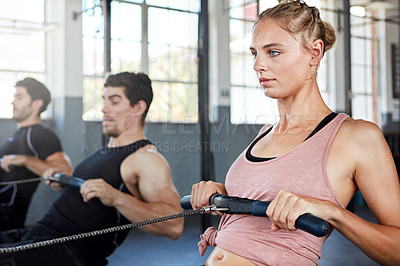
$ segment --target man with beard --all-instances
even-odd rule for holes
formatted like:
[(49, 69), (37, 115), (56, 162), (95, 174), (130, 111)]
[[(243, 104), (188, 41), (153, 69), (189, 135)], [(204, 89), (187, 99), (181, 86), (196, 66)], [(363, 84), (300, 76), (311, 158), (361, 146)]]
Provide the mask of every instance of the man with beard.
[[(59, 198), (48, 211), (44, 218), (23, 235), (6, 232), (0, 235), (0, 242), (11, 242), (26, 243), (72, 235), (155, 218), (181, 212), (180, 197), (172, 181), (169, 164), (144, 135), (144, 121), (153, 97), (151, 82), (147, 75), (124, 72), (109, 76), (104, 86), (103, 133), (109, 137), (108, 145), (90, 155), (75, 168), (73, 175), (86, 181), (79, 188), (68, 186), (64, 188)], [(124, 230), (68, 242), (0, 256), (0, 264), (5, 261), (20, 265), (34, 264), (39, 265), (106, 265), (108, 256), (123, 242), (130, 230)], [(177, 240), (183, 230), (183, 219), (180, 218), (139, 227), (143, 231)], [(50, 169), (45, 172), (46, 177), (53, 175), (59, 169)], [(47, 183), (57, 190), (62, 188), (55, 182)]]
[(45, 111), (51, 99), (50, 93), (46, 87), (38, 81), (32, 78), (26, 78), (17, 82), (13, 103), (13, 118), (17, 123), (17, 130), (0, 148), (1, 167), (0, 172), (0, 182), (6, 182), (7, 184), (0, 186), (0, 230), (7, 230), (15, 228), (23, 228), (25, 221), (27, 212), (32, 196), (36, 189), (40, 181), (18, 184), (12, 182), (16, 181), (33, 178), (41, 176), (46, 169), (53, 167), (60, 169), (66, 173), (72, 173), (72, 169), (68, 157), (63, 152), (59, 138), (50, 130), (40, 124), (40, 114)]

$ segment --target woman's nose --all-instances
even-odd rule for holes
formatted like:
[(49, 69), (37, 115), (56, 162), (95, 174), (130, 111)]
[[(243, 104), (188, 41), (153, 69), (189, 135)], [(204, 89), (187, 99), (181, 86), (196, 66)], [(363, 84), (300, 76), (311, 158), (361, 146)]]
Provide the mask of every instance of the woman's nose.
[(266, 60), (263, 60), (262, 56), (259, 55), (254, 61), (254, 65), (253, 67), (256, 72), (265, 71), (269, 70), (268, 69), (267, 65), (265, 61)]

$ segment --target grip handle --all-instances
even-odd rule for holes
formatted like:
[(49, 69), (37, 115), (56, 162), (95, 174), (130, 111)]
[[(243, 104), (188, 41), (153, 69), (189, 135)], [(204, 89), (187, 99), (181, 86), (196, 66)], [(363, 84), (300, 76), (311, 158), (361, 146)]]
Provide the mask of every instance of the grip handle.
[[(296, 228), (300, 229), (309, 233), (315, 236), (320, 237), (325, 236), (329, 231), (329, 223), (324, 220), (311, 214), (307, 213), (298, 217), (295, 223)], [(266, 212), (270, 202), (262, 201), (254, 201), (252, 204), (252, 215), (257, 216), (267, 217)]]
[[(12, 171), (16, 169), (16, 166), (14, 165), (9, 165), (9, 167), (8, 168)], [(1, 162), (3, 159), (4, 158), (0, 158), (0, 164)]]
[(81, 185), (86, 181), (80, 178), (66, 175), (62, 173), (55, 173), (54, 176), (49, 178), (52, 181), (58, 182), (62, 184), (68, 185), (73, 187), (80, 188), (81, 186)]
[(182, 198), (180, 204), (182, 208), (182, 209), (187, 210), (192, 210), (192, 206), (190, 202), (191, 198), (191, 195), (187, 195), (183, 197)]
[[(244, 198), (234, 197), (218, 194), (213, 194), (210, 198), (210, 204), (214, 204), (218, 208), (229, 208), (229, 211), (220, 211), (229, 214), (251, 214), (254, 216), (267, 217), (266, 212), (270, 202), (264, 201), (258, 201)], [(300, 229), (309, 233), (315, 236), (320, 237), (325, 236), (329, 231), (329, 224), (324, 220), (311, 214), (306, 213), (298, 217), (295, 223), (296, 228)], [(187, 195), (181, 199), (181, 205), (183, 209), (187, 210), (192, 209), (190, 202), (191, 196)]]

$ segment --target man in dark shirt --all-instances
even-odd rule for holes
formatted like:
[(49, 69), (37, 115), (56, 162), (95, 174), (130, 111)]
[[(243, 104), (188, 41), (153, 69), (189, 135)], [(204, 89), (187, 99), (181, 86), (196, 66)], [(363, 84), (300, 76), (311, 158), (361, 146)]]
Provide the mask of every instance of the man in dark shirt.
[(45, 111), (51, 99), (50, 93), (46, 87), (38, 81), (32, 78), (26, 78), (17, 83), (13, 103), (13, 119), (17, 121), (17, 130), (0, 148), (1, 167), (0, 172), (0, 182), (9, 182), (7, 184), (0, 186), (0, 231), (24, 227), (25, 220), (30, 201), (40, 181), (34, 182), (16, 184), (11, 182), (42, 176), (45, 170), (51, 167), (56, 167), (68, 173), (72, 173), (72, 169), (68, 157), (63, 153), (60, 140), (52, 131), (40, 125), (40, 114)]

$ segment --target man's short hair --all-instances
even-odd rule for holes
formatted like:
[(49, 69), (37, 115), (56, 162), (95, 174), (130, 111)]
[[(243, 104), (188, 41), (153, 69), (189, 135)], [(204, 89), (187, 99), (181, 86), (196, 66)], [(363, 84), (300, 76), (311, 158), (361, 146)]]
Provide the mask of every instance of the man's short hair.
[(147, 75), (143, 73), (122, 72), (117, 74), (111, 75), (108, 77), (103, 87), (124, 87), (126, 96), (129, 100), (132, 107), (141, 100), (145, 101), (147, 107), (145, 111), (142, 116), (141, 122), (143, 126), (148, 111), (153, 98), (153, 93), (151, 83), (151, 81)]
[(33, 78), (28, 77), (24, 79), (17, 82), (15, 86), (25, 87), (32, 100), (33, 101), (39, 99), (43, 100), (43, 105), (39, 111), (39, 115), (44, 111), (48, 108), (47, 107), (51, 100), (51, 95), (49, 91), (45, 85)]

